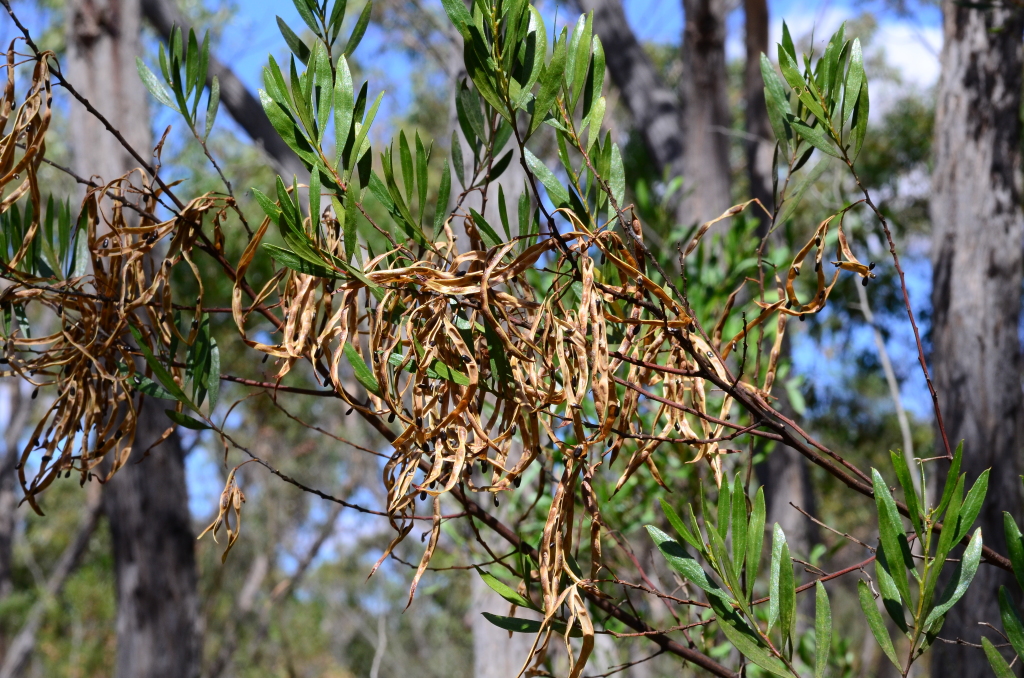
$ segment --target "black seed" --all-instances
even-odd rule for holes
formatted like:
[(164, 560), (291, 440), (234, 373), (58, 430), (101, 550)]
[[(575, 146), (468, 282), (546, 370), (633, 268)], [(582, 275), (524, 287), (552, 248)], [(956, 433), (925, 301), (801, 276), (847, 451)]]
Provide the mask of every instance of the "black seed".
[(820, 270), (820, 262), (817, 262), (816, 260), (815, 267), (815, 272), (819, 272)]
[(513, 424), (510, 430), (510, 435), (514, 436), (516, 434), (517, 430), (517, 425)]
[(612, 447), (610, 446), (614, 446), (615, 440), (614, 436), (610, 436), (606, 442), (607, 446)]
[(500, 505), (499, 499), (498, 498), (496, 494), (494, 497), (494, 506), (497, 507)]
[(465, 354), (462, 354), (461, 357), (464, 362), (470, 362), (471, 360), (470, 356)]
[(109, 238), (105, 238), (102, 243), (102, 248), (106, 249), (109, 245)]
[(71, 469), (68, 469), (66, 472), (64, 477), (66, 478), (70, 477), (71, 473)]
[(416, 418), (416, 424), (418, 428), (422, 428), (422, 417), (418, 416)]
[(351, 407), (345, 412), (346, 416), (350, 415), (355, 410), (353, 409), (355, 408)]
[(420, 496), (420, 500), (422, 501), (426, 500), (427, 496), (427, 492), (425, 491), (421, 491)]
[(574, 455), (579, 456), (583, 454), (583, 448), (580, 444), (574, 448)]
[(865, 276), (862, 280), (862, 286), (866, 287), (868, 284), (869, 279), (866, 277)]
[(115, 437), (114, 435), (115, 440), (119, 440), (123, 435), (123, 433), (119, 428), (115, 433)]
[(792, 301), (787, 301), (785, 308), (788, 310), (792, 308)]
[(803, 315), (799, 315), (798, 317), (800, 322), (804, 322), (805, 320), (805, 316)]
[(630, 329), (631, 335), (635, 336), (640, 333), (641, 329), (641, 325), (633, 325)]
[(263, 358), (262, 359), (261, 364), (262, 364), (266, 363), (269, 357), (269, 354), (265, 354)]
[(458, 271), (455, 273), (456, 277), (462, 277), (466, 275), (467, 274), (463, 271)]
[(4, 358), (0, 358), (0, 364), (9, 364), (9, 359), (5, 357)]
[(75, 397), (76, 393), (76, 388), (73, 386), (72, 386), (69, 391), (71, 397)]
[(600, 259), (600, 265), (605, 265), (606, 261), (606, 256), (603, 252)]
[(869, 270), (874, 270), (875, 266), (876, 266), (875, 262), (870, 262), (869, 266)]
[(393, 423), (395, 421), (396, 415), (394, 412), (391, 412), (388, 417), (388, 421), (389, 423)]
[(513, 480), (513, 485), (517, 488), (519, 488), (521, 484), (521, 478), (516, 476)]
[(46, 455), (42, 457), (42, 460), (43, 464), (49, 463), (51, 461), (52, 457), (53, 456), (47, 455)]
[(822, 245), (821, 244), (821, 239), (820, 237), (816, 237), (815, 241), (815, 245), (818, 246)]
[(31, 399), (36, 399), (37, 396), (39, 391), (39, 389), (38, 387), (34, 389), (31, 395)]
[(447, 431), (443, 429), (440, 433), (440, 437), (442, 441), (447, 442), (448, 436)]

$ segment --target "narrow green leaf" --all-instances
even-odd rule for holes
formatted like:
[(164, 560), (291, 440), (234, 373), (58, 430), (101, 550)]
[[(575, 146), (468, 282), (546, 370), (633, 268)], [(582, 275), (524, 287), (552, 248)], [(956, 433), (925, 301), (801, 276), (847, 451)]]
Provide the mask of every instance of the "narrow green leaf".
[(372, 9), (372, 0), (368, 0), (359, 16), (347, 43), (344, 52), (345, 56), (350, 56), (358, 46), (364, 35), (369, 22)]
[(381, 91), (368, 111), (362, 123), (358, 128), (353, 146), (354, 151), (356, 155), (353, 160), (353, 164), (362, 157), (361, 152), (363, 143), (374, 120), (385, 92)]
[(815, 678), (824, 678), (827, 669), (831, 642), (832, 624), (832, 617), (829, 599), (826, 590), (819, 580), (815, 585), (815, 665), (814, 672)]
[(795, 584), (792, 562), (788, 545), (783, 538), (780, 560), (780, 570), (778, 582), (779, 604), (779, 621), (784, 640), (788, 638), (795, 644), (796, 603)]
[(1020, 612), (1009, 596), (1005, 586), (1000, 586), (998, 593), (998, 599), (1004, 631), (1011, 644), (1018, 656), (1024, 657), (1024, 624), (1021, 620)]
[[(906, 632), (908, 628), (905, 616), (902, 596), (895, 582), (893, 570), (883, 546), (879, 545), (876, 551), (875, 569), (879, 592), (882, 598), (885, 609), (901, 631)], [(912, 605), (912, 601), (907, 600), (907, 606)]]
[[(538, 634), (544, 627), (542, 621), (538, 620), (501, 616), (482, 611), (483, 616), (494, 625), (505, 630), (518, 633)], [(565, 622), (554, 620), (547, 625), (559, 634), (564, 636), (565, 630)], [(578, 638), (583, 635), (577, 626), (570, 630), (570, 637)]]
[(316, 155), (311, 145), (302, 132), (294, 122), (287, 110), (271, 98), (266, 91), (261, 89), (259, 95), (265, 112), (278, 133), (289, 147), (305, 162), (307, 166), (312, 166), (316, 160)]
[(952, 497), (959, 475), (962, 458), (963, 444), (963, 440), (957, 445), (952, 462), (948, 470), (942, 496), (939, 504), (936, 510), (936, 515), (942, 515), (947, 508)]
[(753, 631), (734, 609), (715, 598), (709, 598), (716, 615), (716, 622), (730, 643), (742, 654), (753, 663), (772, 674), (784, 678), (793, 678), (793, 674), (786, 667), (781, 660), (774, 656), (761, 639)]
[(415, 186), (415, 173), (411, 148), (403, 129), (399, 136), (399, 154), (403, 180), (407, 200), (411, 207), (413, 199)]
[(463, 34), (465, 26), (471, 22), (472, 18), (464, 3), (460, 0), (441, 0), (441, 3), (452, 24)]
[[(466, 185), (465, 176), (465, 166), (461, 144), (459, 140), (457, 131), (453, 131), (451, 147), (450, 151), (452, 163), (456, 176), (459, 180), (460, 184), (463, 188), (470, 188)], [(445, 208), (447, 210), (447, 202)]]
[[(782, 558), (785, 544), (785, 536), (780, 526), (776, 523), (773, 530), (769, 586), (769, 603), (768, 630), (770, 630), (780, 618), (781, 610), (780, 582), (782, 570), (784, 566)], [(790, 562), (786, 560), (785, 565), (791, 568)]]
[(293, 3), (297, 10), (300, 16), (312, 32), (316, 35), (320, 36), (320, 28), (310, 8), (304, 0), (293, 0)]
[(886, 484), (876, 469), (872, 468), (873, 489), (878, 516), (880, 540), (887, 556), (891, 574), (902, 599), (910, 604), (911, 598), (906, 570), (915, 570), (900, 516)]
[(508, 586), (494, 576), (478, 567), (476, 569), (480, 577), (490, 588), (507, 601), (515, 605), (529, 609), (540, 611), (536, 605), (517, 591)]
[(873, 636), (885, 654), (902, 674), (902, 669), (884, 622), (879, 612), (874, 598), (868, 586), (864, 581), (860, 579), (858, 586), (859, 601)]
[(380, 386), (372, 372), (355, 349), (350, 343), (346, 343), (344, 349), (344, 355), (352, 367), (356, 380), (371, 393), (380, 397), (381, 395)]
[(842, 125), (848, 121), (859, 98), (861, 88), (864, 80), (863, 57), (862, 48), (858, 37), (852, 43), (849, 65), (846, 77), (842, 118)]
[(291, 51), (304, 65), (308, 64), (311, 52), (309, 48), (305, 44), (292, 30), (279, 15), (276, 18), (279, 29), (286, 43)]
[(960, 510), (954, 543), (958, 543), (969, 532), (981, 509), (987, 493), (988, 481), (990, 470), (986, 469), (980, 475), (965, 498)]
[(732, 507), (732, 501), (731, 497), (732, 493), (727, 477), (725, 477), (719, 490), (716, 508), (717, 512), (717, 526), (719, 533), (723, 539), (727, 537), (730, 526), (730, 522)]
[(316, 118), (317, 130), (317, 139), (318, 145), (322, 145), (323, 139), (326, 131), (333, 102), (334, 75), (330, 58), (323, 43), (317, 40), (313, 62), (315, 73), (315, 89), (317, 100)]
[(898, 479), (903, 490), (911, 522), (920, 538), (924, 539), (924, 529), (921, 516), (920, 501), (913, 483), (910, 469), (903, 454), (895, 452), (889, 452)]
[(732, 543), (732, 557), (736, 579), (740, 580), (746, 553), (746, 544), (748, 521), (746, 496), (743, 488), (741, 474), (737, 473), (734, 480), (732, 491), (732, 510), (731, 521)]
[(526, 162), (529, 169), (544, 186), (547, 191), (549, 197), (556, 207), (569, 205), (570, 201), (568, 192), (547, 166), (528, 149), (524, 149)]
[(863, 81), (860, 92), (860, 95), (854, 110), (852, 121), (853, 131), (851, 137), (853, 151), (849, 154), (852, 161), (858, 157), (863, 145), (867, 130), (870, 110), (867, 79)]
[(146, 362), (159, 382), (174, 398), (198, 413), (199, 409), (194, 405), (170, 374), (157, 359), (143, 340), (141, 332), (136, 327), (129, 325), (130, 330)]
[(336, 274), (323, 263), (317, 264), (310, 261), (294, 252), (269, 243), (262, 243), (261, 247), (278, 263), (297, 272), (322, 278), (330, 279), (337, 278)]
[(763, 487), (759, 487), (755, 496), (748, 526), (746, 539), (747, 547), (746, 555), (747, 583), (746, 594), (748, 599), (752, 598), (754, 585), (759, 575), (764, 536), (764, 529), (766, 517), (766, 508)]
[(471, 208), (470, 210), (473, 220), (473, 222), (487, 247), (495, 247), (502, 244), (502, 240), (484, 218), (483, 216)]
[(211, 418), (219, 400), (220, 390), (221, 386), (220, 359), (220, 355), (219, 348), (215, 339), (211, 337), (210, 342), (210, 366), (207, 375), (207, 379), (206, 388), (209, 394), (210, 402), (209, 407)]
[(347, 0), (335, 0), (329, 20), (328, 24), (329, 36), (329, 41), (332, 45), (336, 39), (344, 18), (347, 5)]
[(686, 526), (682, 520), (672, 507), (663, 499), (658, 499), (669, 523), (675, 530), (690, 546), (699, 551), (703, 550), (702, 544)]
[(567, 53), (564, 31), (563, 36), (556, 42), (551, 60), (542, 70), (539, 80), (540, 84), (540, 89), (536, 98), (527, 136), (531, 136), (541, 125), (555, 101), (561, 87), (563, 72), (565, 68)]
[(179, 107), (172, 98), (166, 87), (157, 77), (145, 64), (140, 57), (136, 57), (136, 63), (139, 76), (143, 83), (153, 96), (161, 103), (176, 111), (179, 111)]
[(424, 214), (426, 210), (426, 205), (428, 185), (428, 167), (427, 165), (430, 153), (430, 149), (424, 147), (418, 131), (415, 136), (416, 158), (415, 165), (416, 169), (417, 200), (419, 211), (419, 224), (422, 225)]
[(1015, 678), (1015, 674), (1009, 665), (992, 643), (987, 637), (982, 637), (982, 643), (983, 649), (991, 667), (998, 678)]
[(827, 154), (840, 159), (843, 155), (836, 148), (832, 141), (821, 127), (813, 127), (791, 115), (790, 114), (788, 121), (793, 131), (811, 144), (811, 145)]
[(645, 526), (651, 537), (671, 568), (708, 594), (709, 599), (720, 599), (728, 605), (734, 602), (730, 595), (709, 577), (703, 569), (681, 544), (671, 539), (666, 533), (651, 525)]
[(176, 424), (192, 430), (206, 430), (211, 428), (208, 424), (190, 417), (171, 409), (165, 409), (166, 416)]
[(1004, 531), (1007, 543), (1008, 555), (1012, 565), (1014, 573), (1019, 585), (1024, 589), (1024, 538), (1018, 526), (1012, 517), (1008, 512), (1004, 512)]
[(167, 400), (177, 401), (177, 398), (171, 393), (165, 389), (159, 384), (151, 379), (143, 375), (136, 375), (135, 379), (137, 391), (149, 396)]
[(450, 194), (451, 184), (451, 180), (450, 171), (447, 158), (443, 163), (437, 200), (434, 215), (434, 231), (435, 237), (442, 232), (443, 226), (448, 214), (448, 202)]
[(965, 594), (976, 573), (980, 560), (982, 548), (982, 535), (981, 528), (977, 528), (974, 533), (956, 569), (939, 602), (931, 611), (925, 621), (925, 626), (929, 625), (938, 618), (945, 615), (948, 610)]
[(205, 128), (204, 139), (208, 139), (211, 132), (219, 109), (220, 97), (220, 89), (218, 76), (214, 75), (212, 81), (205, 119)]
[(625, 197), (625, 186), (626, 182), (624, 166), (619, 148), (617, 144), (611, 143), (611, 171), (609, 179), (609, 186), (612, 196), (620, 207), (623, 205)]
[[(352, 77), (346, 58), (342, 55), (338, 60), (336, 65), (334, 95), (334, 120), (336, 155), (336, 169), (341, 172), (343, 155), (351, 132), (353, 118), (354, 94)], [(343, 4), (345, 0), (339, 0), (339, 4)]]

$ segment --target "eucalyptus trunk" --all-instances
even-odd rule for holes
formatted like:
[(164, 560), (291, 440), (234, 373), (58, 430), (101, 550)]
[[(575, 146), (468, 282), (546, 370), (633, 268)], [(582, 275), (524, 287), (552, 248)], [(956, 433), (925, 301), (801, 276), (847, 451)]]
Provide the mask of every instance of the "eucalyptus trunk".
[[(1021, 516), (1021, 452), (1022, 432), (1021, 361), (1018, 333), (1022, 278), (1022, 221), (1019, 180), (1023, 16), (1019, 10), (1002, 7), (979, 9), (949, 1), (944, 3), (944, 44), (935, 125), (933, 186), (930, 209), (933, 226), (933, 349), (934, 377), (950, 445), (964, 441), (963, 468), (970, 485), (985, 468), (993, 468), (987, 500), (978, 519), (986, 544), (1005, 554), (1002, 511)], [(980, 567), (967, 604), (955, 605), (946, 618), (942, 636), (978, 643), (984, 629), (978, 622), (999, 623), (997, 588), (1004, 583), (1016, 591), (1012, 576), (995, 567)], [(970, 678), (991, 675), (979, 649), (938, 642), (932, 662), (932, 675)], [(937, 453), (944, 453), (940, 433), (936, 433)]]
[[(115, 573), (117, 650), (114, 676), (118, 678), (193, 678), (199, 675), (201, 656), (194, 537), (190, 522), (183, 451), (176, 433), (143, 456), (143, 452), (157, 441), (169, 424), (160, 404), (152, 399), (142, 403), (131, 460), (104, 486), (103, 509), (110, 527)], [(146, 94), (136, 70), (135, 58), (142, 53), (140, 0), (67, 0), (68, 51), (64, 68), (68, 78), (142, 156), (148, 155), (152, 140)], [(77, 102), (69, 111), (75, 170), (80, 174), (112, 181), (138, 165), (111, 134)]]
[(726, 0), (683, 0), (685, 20), (682, 48), (683, 74), (682, 84), (684, 145), (684, 194), (681, 211), (681, 221), (686, 224), (706, 222), (722, 214), (731, 204), (731, 177), (729, 163), (730, 118), (728, 100), (728, 77), (725, 58), (726, 20), (729, 4)]

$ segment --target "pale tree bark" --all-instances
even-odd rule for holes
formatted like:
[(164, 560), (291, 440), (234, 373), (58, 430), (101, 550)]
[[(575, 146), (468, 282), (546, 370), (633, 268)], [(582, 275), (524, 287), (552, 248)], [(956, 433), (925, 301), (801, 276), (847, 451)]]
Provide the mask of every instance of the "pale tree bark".
[[(979, 10), (947, 0), (944, 6), (944, 41), (935, 123), (933, 184), (930, 211), (933, 227), (933, 344), (934, 378), (950, 444), (964, 440), (963, 470), (971, 484), (985, 468), (992, 468), (987, 500), (978, 521), (986, 544), (1005, 554), (1002, 511), (1020, 518), (1021, 510), (1021, 460), (1022, 426), (1021, 361), (1018, 333), (1022, 277), (1022, 236), (1024, 232), (1020, 203), (1020, 107), (1024, 21), (1020, 10), (1008, 4)], [(980, 567), (968, 599), (951, 608), (941, 636), (979, 643), (982, 621), (998, 624), (997, 588), (1004, 583), (1015, 589), (1012, 576), (994, 567)], [(980, 677), (991, 673), (978, 649), (939, 642), (931, 663), (933, 676)]]
[(681, 215), (684, 224), (708, 221), (722, 214), (731, 204), (731, 178), (729, 164), (729, 137), (730, 119), (727, 92), (728, 81), (725, 56), (727, 0), (683, 0), (685, 19), (682, 51), (684, 75), (682, 82), (683, 115), (685, 136), (684, 193)]
[[(141, 405), (132, 458), (103, 489), (103, 509), (110, 525), (115, 571), (117, 649), (115, 675), (119, 678), (193, 678), (199, 674), (201, 651), (198, 624), (197, 574), (184, 468), (184, 455), (177, 435), (172, 435), (143, 458), (141, 453), (157, 440), (169, 423), (159, 402), (148, 400)], [(142, 54), (140, 0), (67, 0), (68, 51), (65, 66), (67, 76), (138, 152), (146, 154), (152, 143), (146, 93), (136, 72), (135, 57)], [(72, 105), (70, 120), (76, 172), (110, 181), (137, 166), (132, 157), (77, 103)]]
[[(18, 498), (16, 468), (20, 455), (19, 440), (27, 424), (31, 401), (21, 389), (17, 381), (8, 381), (8, 401), (9, 415), (5, 424), (5, 429), (0, 442), (3, 446), (0, 450), (0, 527), (0, 603), (13, 591), (12, 575), (13, 543), (16, 525)], [(4, 639), (0, 635), (0, 653), (5, 646)]]
[[(761, 54), (767, 54), (769, 45), (769, 13), (767, 0), (744, 0), (745, 22), (745, 45), (744, 90), (746, 135), (745, 144), (749, 190), (749, 197), (759, 199), (768, 211), (772, 210), (774, 202), (772, 172), (774, 144), (764, 96), (764, 86), (760, 65)], [(760, 222), (759, 235), (766, 235), (771, 220), (759, 210), (755, 213)]]

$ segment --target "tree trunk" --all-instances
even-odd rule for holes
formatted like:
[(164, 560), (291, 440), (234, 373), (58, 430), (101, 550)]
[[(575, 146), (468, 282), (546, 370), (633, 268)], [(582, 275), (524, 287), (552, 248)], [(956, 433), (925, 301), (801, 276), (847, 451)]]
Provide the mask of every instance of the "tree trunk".
[[(767, 0), (744, 0), (746, 57), (744, 75), (745, 121), (747, 137), (745, 141), (748, 179), (749, 183), (749, 197), (758, 199), (771, 212), (774, 204), (772, 171), (774, 144), (764, 96), (764, 86), (760, 66), (761, 53), (768, 53), (769, 37), (769, 17)], [(759, 220), (759, 235), (765, 236), (771, 220), (764, 212), (757, 210), (755, 214)]]
[(681, 210), (682, 224), (705, 222), (722, 214), (731, 204), (731, 180), (729, 164), (729, 135), (730, 120), (727, 93), (728, 79), (725, 60), (726, 16), (728, 5), (727, 0), (683, 0), (685, 23), (682, 49), (684, 73), (682, 92), (685, 141), (683, 200)]
[[(185, 480), (184, 455), (176, 434), (155, 448), (143, 459), (141, 453), (159, 437), (168, 423), (159, 403), (148, 399), (141, 407), (132, 458), (104, 488), (103, 509), (109, 521), (113, 548), (117, 602), (117, 650), (115, 675), (119, 678), (192, 678), (199, 674), (201, 651), (198, 622), (197, 575)], [(65, 68), (68, 77), (141, 155), (149, 152), (152, 138), (146, 94), (136, 71), (135, 57), (142, 53), (140, 0), (67, 0), (68, 50)], [(70, 118), (75, 168), (80, 174), (112, 180), (136, 166), (129, 154), (80, 105), (73, 104)]]
[[(1020, 458), (1022, 437), (1021, 359), (1018, 334), (1022, 276), (1022, 221), (1019, 184), (1022, 51), (1022, 16), (1020, 10), (997, 7), (977, 10), (948, 0), (944, 5), (944, 43), (935, 124), (933, 185), (930, 209), (933, 226), (933, 345), (934, 376), (950, 444), (964, 440), (963, 470), (970, 485), (985, 468), (992, 468), (987, 500), (979, 518), (986, 545), (1006, 553), (1001, 512), (1008, 511), (1019, 519), (1021, 512)], [(993, 567), (979, 568), (969, 599), (951, 608), (942, 631), (943, 637), (979, 642), (981, 621), (998, 624), (1000, 616), (996, 596), (998, 585), (1012, 583), (1012, 576)], [(978, 649), (939, 642), (932, 660), (932, 675), (971, 677), (991, 674)]]
[(650, 156), (655, 162), (660, 172), (671, 178), (683, 175), (684, 140), (679, 100), (677, 94), (663, 85), (650, 59), (629, 27), (620, 0), (579, 0), (580, 7), (584, 12), (594, 11), (594, 29), (601, 39), (606, 56), (607, 69), (632, 116), (636, 129), (641, 133)]

